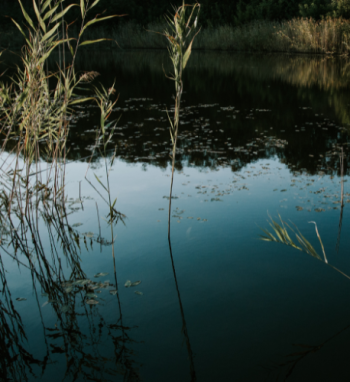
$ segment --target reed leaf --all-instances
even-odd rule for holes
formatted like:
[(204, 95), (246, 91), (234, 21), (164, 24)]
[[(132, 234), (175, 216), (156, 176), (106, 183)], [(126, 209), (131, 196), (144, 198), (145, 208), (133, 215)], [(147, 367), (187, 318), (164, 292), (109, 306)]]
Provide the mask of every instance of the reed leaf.
[(72, 8), (79, 5), (75, 4), (72, 4), (68, 6), (64, 9), (64, 10), (55, 15), (51, 20), (50, 23), (52, 23), (58, 20), (59, 20), (66, 15), (67, 12)]
[(19, 3), (21, 7), (23, 15), (28, 23), (35, 32), (35, 30), (34, 23), (25, 10), (20, 0), (18, 0)]
[(51, 0), (47, 0), (42, 4), (41, 9), (41, 13), (44, 13), (47, 7), (49, 7), (51, 4)]
[(98, 22), (100, 22), (117, 17), (122, 17), (126, 15), (111, 15), (113, 16), (108, 16), (100, 18), (95, 18), (92, 20), (86, 23), (86, 24), (80, 33), (79, 36), (81, 36), (88, 27)]
[(46, 26), (42, 18), (41, 17), (40, 13), (37, 7), (36, 1), (34, 0), (33, 0), (33, 4), (34, 10), (40, 26), (45, 34), (46, 32)]
[(80, 46), (82, 46), (92, 44), (98, 43), (104, 41), (109, 41), (112, 39), (102, 38), (100, 39), (92, 40), (88, 40), (81, 43), (80, 42)]
[[(295, 225), (296, 232), (286, 223), (282, 219), (279, 214), (281, 225), (274, 221), (272, 217), (269, 215), (270, 220), (269, 224), (277, 237), (275, 237), (272, 233), (265, 229), (261, 228), (265, 235), (260, 235), (260, 240), (279, 243), (290, 246), (303, 252), (323, 262), (342, 275), (349, 279), (350, 277), (340, 270), (332, 265), (328, 263), (324, 247), (315, 222), (309, 222), (315, 224), (316, 232), (319, 241), (324, 255), (324, 261), (322, 258), (317, 252), (310, 242), (304, 237), (298, 228), (293, 222), (294, 227)], [(287, 226), (295, 235), (296, 239), (300, 246), (298, 246), (296, 242), (291, 239), (285, 226)]]
[[(57, 5), (56, 5), (46, 13), (43, 17), (43, 21), (44, 21), (50, 18), (56, 11), (60, 4), (59, 2)], [(43, 9), (42, 12), (44, 9), (43, 7)]]

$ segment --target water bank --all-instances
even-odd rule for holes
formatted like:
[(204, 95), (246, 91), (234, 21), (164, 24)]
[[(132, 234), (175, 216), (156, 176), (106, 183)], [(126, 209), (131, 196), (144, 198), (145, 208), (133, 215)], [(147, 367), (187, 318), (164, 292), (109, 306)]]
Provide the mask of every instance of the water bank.
[[(296, 18), (291, 20), (279, 22), (261, 20), (240, 26), (225, 25), (213, 28), (203, 28), (194, 42), (193, 49), (202, 50), (219, 50), (257, 52), (277, 52), (300, 53), (334, 54), (338, 55), (349, 54), (350, 48), (350, 20), (330, 18), (317, 21), (311, 18)], [(145, 26), (130, 22), (111, 30), (99, 28), (89, 30), (86, 34), (87, 40), (105, 37), (111, 40), (100, 44), (100, 49), (112, 49), (116, 48), (129, 49), (167, 49), (167, 43), (162, 33), (167, 27), (165, 23), (151, 23)], [(20, 48), (24, 42), (22, 37), (17, 30), (9, 30), (0, 32), (0, 49), (11, 49)], [(87, 49), (92, 48), (92, 45), (84, 48)], [(76, 33), (72, 31), (73, 38)]]
[[(296, 18), (289, 21), (276, 22), (272, 21), (257, 21), (237, 27), (226, 25), (213, 28), (202, 29), (194, 42), (193, 48), (199, 50), (214, 50), (270, 52), (307, 53), (346, 55), (350, 53), (350, 20), (329, 18), (318, 21), (304, 18)], [(130, 22), (111, 30), (100, 28), (88, 30), (85, 39), (97, 39), (103, 37), (111, 39), (101, 44), (99, 49), (113, 49), (117, 48), (128, 49), (166, 49), (167, 43), (162, 33), (166, 28), (166, 23), (151, 23), (144, 26)], [(0, 47), (13, 49), (21, 47), (23, 43), (22, 36), (14, 30), (0, 32)], [(94, 47), (90, 44), (86, 49)], [(72, 37), (76, 34), (72, 30)]]

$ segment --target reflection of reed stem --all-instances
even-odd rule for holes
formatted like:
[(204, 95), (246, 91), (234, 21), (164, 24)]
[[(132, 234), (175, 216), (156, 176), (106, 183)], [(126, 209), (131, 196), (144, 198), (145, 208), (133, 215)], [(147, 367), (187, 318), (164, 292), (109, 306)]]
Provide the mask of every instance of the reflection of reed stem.
[(340, 157), (340, 165), (341, 185), (341, 206), (339, 224), (338, 235), (337, 240), (336, 249), (337, 253), (339, 250), (341, 233), (343, 216), (344, 202), (344, 155), (343, 148), (342, 146)]
[(96, 204), (97, 216), (98, 220), (99, 230), (100, 248), (101, 252), (102, 250), (102, 243), (101, 238), (102, 240), (101, 232), (101, 228), (99, 215), (99, 211), (97, 201)]
[[(196, 381), (196, 375), (194, 366), (193, 353), (191, 347), (179, 289), (176, 274), (172, 252), (170, 230), (171, 232), (171, 216), (172, 194), (174, 174), (179, 121), (181, 100), (183, 89), (182, 74), (191, 53), (192, 45), (195, 35), (189, 44), (186, 40), (190, 36), (191, 28), (196, 29), (198, 16), (198, 12), (192, 27), (190, 27), (191, 18), (197, 7), (199, 13), (199, 4), (196, 3), (192, 8), (191, 14), (186, 22), (186, 6), (183, 1), (183, 5), (176, 10), (173, 22), (169, 17), (168, 23), (172, 30), (174, 36), (170, 36), (168, 32), (164, 33), (170, 45), (169, 49), (170, 57), (173, 63), (174, 69), (174, 75), (172, 79), (175, 81), (175, 89), (176, 93), (173, 123), (169, 117), (170, 125), (170, 133), (172, 141), (172, 170), (169, 200), (168, 223), (168, 239), (170, 255), (174, 277), (176, 289), (178, 297), (183, 326), (182, 331), (184, 335), (186, 343), (190, 365), (191, 382)], [(185, 52), (186, 41), (188, 45)]]
[(194, 364), (194, 357), (190, 342), (187, 326), (185, 318), (184, 311), (181, 298), (177, 279), (174, 261), (173, 259), (171, 241), (170, 237), (169, 235), (168, 239), (170, 255), (175, 284), (178, 297), (180, 310), (182, 319), (182, 331), (184, 335), (186, 343), (190, 365), (190, 369), (191, 381), (192, 382), (196, 381), (196, 376)]

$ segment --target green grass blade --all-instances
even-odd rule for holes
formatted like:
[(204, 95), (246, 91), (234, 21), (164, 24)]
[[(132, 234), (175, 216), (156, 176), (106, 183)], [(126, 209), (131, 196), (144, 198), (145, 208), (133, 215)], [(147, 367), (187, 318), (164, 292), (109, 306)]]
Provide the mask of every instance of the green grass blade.
[(81, 14), (84, 19), (85, 7), (85, 0), (80, 0), (80, 4)]
[(88, 40), (81, 43), (80, 42), (80, 46), (82, 46), (92, 44), (98, 43), (104, 41), (111, 41), (111, 39), (103, 38), (99, 39), (93, 40)]
[(104, 189), (108, 192), (107, 188), (106, 188), (96, 174), (94, 172), (94, 175), (97, 180)]
[(27, 13), (24, 8), (21, 2), (21, 0), (18, 0), (20, 4), (22, 11), (23, 14), (25, 18), (28, 23), (32, 28), (35, 32), (36, 29), (35, 28), (32, 20)]
[(54, 14), (55, 13), (59, 5), (58, 3), (56, 6), (55, 6), (51, 9), (44, 15), (43, 20), (44, 21), (51, 17), (53, 13)]
[(36, 14), (36, 16), (39, 22), (40, 26), (45, 34), (46, 32), (46, 26), (43, 20), (37, 7), (36, 1), (34, 0), (33, 3), (34, 10)]
[(88, 27), (98, 22), (104, 21), (110, 19), (117, 17), (122, 17), (126, 15), (111, 15), (113, 16), (108, 16), (100, 18), (95, 18), (92, 20), (86, 23), (83, 29), (79, 35), (80, 37)]
[(72, 4), (68, 6), (62, 11), (52, 18), (51, 23), (52, 23), (62, 18), (69, 10), (70, 9), (75, 6), (79, 6), (76, 4)]
[(60, 23), (57, 23), (53, 28), (44, 35), (41, 41), (43, 42), (50, 38), (53, 35), (60, 25)]

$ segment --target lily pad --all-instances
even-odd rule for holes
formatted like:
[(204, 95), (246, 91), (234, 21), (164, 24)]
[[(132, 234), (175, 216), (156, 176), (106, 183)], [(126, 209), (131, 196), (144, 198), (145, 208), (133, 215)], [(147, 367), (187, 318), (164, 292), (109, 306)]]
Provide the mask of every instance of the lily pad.
[(315, 211), (318, 212), (322, 212), (326, 210), (322, 208), (321, 208), (316, 208)]
[(98, 298), (96, 297), (98, 296), (93, 293), (88, 293), (87, 292), (86, 297), (93, 298)]
[(107, 273), (98, 273), (93, 277), (97, 278), (99, 277), (103, 277), (109, 274)]
[(87, 279), (79, 279), (81, 280), (77, 280), (71, 284), (74, 285), (81, 285), (81, 286), (85, 285), (91, 281)]
[(99, 304), (99, 302), (98, 301), (93, 299), (90, 299), (85, 301), (87, 303), (85, 304), (94, 305)]
[(70, 307), (69, 305), (63, 305), (60, 309), (62, 313), (67, 313), (65, 312), (69, 311)]

